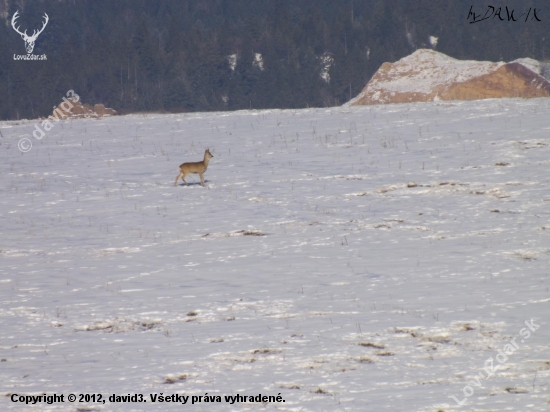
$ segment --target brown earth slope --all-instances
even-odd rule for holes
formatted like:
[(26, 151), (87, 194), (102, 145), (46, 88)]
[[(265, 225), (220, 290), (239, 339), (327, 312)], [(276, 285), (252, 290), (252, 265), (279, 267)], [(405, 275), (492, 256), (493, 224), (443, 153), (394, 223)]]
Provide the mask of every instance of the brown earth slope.
[(384, 63), (357, 97), (345, 105), (359, 105), (415, 102), (439, 100), (473, 100), (489, 98), (514, 97), (530, 98), (550, 96), (550, 82), (539, 74), (540, 70), (540, 63), (531, 59), (521, 59), (510, 63), (498, 62), (461, 61), (432, 50), (422, 49), (394, 63)]

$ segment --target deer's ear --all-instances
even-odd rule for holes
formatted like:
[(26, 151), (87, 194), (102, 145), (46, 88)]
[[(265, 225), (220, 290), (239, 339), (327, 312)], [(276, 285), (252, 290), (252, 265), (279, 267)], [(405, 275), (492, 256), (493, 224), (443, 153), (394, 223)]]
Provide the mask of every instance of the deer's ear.
[(21, 37), (24, 41), (25, 39), (25, 34), (21, 34)]

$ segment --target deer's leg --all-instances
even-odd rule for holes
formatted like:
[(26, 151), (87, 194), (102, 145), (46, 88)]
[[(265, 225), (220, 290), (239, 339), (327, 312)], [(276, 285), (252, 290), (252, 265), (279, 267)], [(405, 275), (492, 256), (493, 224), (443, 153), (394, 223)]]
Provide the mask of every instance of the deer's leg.
[(189, 183), (186, 182), (185, 177), (186, 175), (182, 173), (182, 179), (184, 183), (188, 186), (189, 186)]
[(180, 173), (176, 178), (174, 186), (177, 186), (177, 183), (180, 177), (183, 179), (183, 173)]
[(201, 186), (205, 187), (204, 176), (204, 174), (203, 173), (199, 173), (201, 181)]

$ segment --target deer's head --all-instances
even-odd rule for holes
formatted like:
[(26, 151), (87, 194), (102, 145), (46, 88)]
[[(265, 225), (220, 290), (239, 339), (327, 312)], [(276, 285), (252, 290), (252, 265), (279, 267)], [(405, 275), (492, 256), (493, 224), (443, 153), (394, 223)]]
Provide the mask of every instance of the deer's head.
[(26, 30), (24, 32), (20, 32), (19, 27), (16, 27), (16, 21), (19, 16), (17, 10), (16, 13), (13, 15), (11, 23), (13, 28), (17, 33), (21, 35), (22, 38), (25, 42), (25, 47), (28, 54), (31, 54), (33, 51), (36, 39), (46, 26), (49, 20), (48, 14), (44, 13), (44, 22), (42, 27), (39, 31), (34, 30), (32, 35), (30, 36), (27, 35)]

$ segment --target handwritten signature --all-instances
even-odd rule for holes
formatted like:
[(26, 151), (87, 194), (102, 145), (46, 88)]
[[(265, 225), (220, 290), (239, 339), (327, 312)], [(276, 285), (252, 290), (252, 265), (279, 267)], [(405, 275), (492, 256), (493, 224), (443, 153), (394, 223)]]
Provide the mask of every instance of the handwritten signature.
[(517, 19), (514, 15), (515, 10), (513, 9), (510, 11), (506, 5), (505, 10), (505, 14), (501, 7), (496, 8), (490, 5), (489, 4), (487, 10), (483, 16), (476, 14), (473, 10), (473, 6), (471, 6), (467, 19), (468, 21), (472, 16), (473, 20), (469, 22), (471, 24), (483, 21), (488, 19), (492, 17), (494, 20), (497, 16), (499, 20), (503, 21), (507, 19), (507, 21), (516, 21), (526, 15), (525, 22), (527, 22), (531, 14), (531, 20), (535, 19), (540, 22), (541, 20), (537, 14), (541, 12), (535, 8), (529, 8), (527, 13), (522, 13)]

